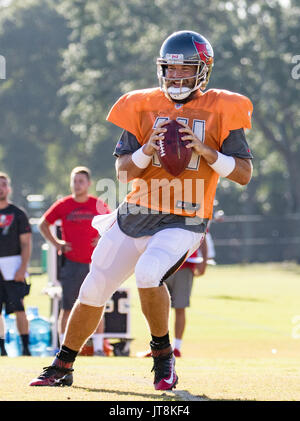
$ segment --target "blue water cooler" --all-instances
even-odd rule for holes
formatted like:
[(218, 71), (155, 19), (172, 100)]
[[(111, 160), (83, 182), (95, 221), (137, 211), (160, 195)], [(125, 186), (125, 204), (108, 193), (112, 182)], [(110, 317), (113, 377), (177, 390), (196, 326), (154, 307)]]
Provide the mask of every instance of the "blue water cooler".
[[(28, 307), (26, 312), (29, 323), (29, 349), (32, 356), (44, 356), (53, 355), (51, 348), (51, 324), (47, 319), (39, 316), (38, 307)], [(16, 318), (14, 314), (5, 315), (4, 319), (5, 325), (5, 347), (9, 357), (16, 357), (22, 355), (22, 342), (16, 324)]]
[(7, 353), (9, 357), (16, 357), (21, 355), (22, 351), (21, 338), (20, 338), (16, 324), (16, 319), (15, 315), (12, 314), (4, 316), (4, 314), (3, 313), (4, 318), (5, 328), (5, 346)]
[(37, 307), (28, 307), (27, 312), (27, 316), (29, 323), (29, 349), (32, 356), (45, 356), (49, 355), (49, 348), (51, 345), (51, 327), (50, 323), (46, 318), (39, 316), (38, 309)]

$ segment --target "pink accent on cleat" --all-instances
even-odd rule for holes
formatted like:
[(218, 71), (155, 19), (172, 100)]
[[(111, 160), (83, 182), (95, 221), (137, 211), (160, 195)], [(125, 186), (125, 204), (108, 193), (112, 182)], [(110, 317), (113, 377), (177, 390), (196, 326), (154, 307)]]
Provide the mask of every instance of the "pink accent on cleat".
[(40, 376), (32, 380), (29, 384), (29, 386), (71, 386), (73, 382), (73, 374), (72, 376), (73, 369), (69, 368), (65, 368), (52, 365), (53, 366), (44, 367), (43, 371)]
[(155, 373), (154, 384), (155, 390), (170, 390), (176, 387), (178, 381), (178, 377), (175, 371), (175, 358), (172, 352), (166, 356), (160, 356), (154, 358), (154, 364), (153, 369)]

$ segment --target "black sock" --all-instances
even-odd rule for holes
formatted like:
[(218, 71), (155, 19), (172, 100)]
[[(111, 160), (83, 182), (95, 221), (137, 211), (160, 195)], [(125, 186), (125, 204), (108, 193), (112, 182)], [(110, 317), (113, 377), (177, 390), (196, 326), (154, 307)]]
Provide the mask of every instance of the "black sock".
[(27, 349), (28, 348), (29, 340), (29, 334), (24, 334), (20, 335), (21, 337), (23, 348)]
[(65, 362), (74, 362), (77, 356), (78, 352), (79, 351), (76, 351), (72, 350), (64, 345), (63, 344), (60, 350), (56, 355), (57, 358)]
[(7, 356), (7, 353), (5, 347), (5, 340), (2, 336), (0, 339), (0, 355), (3, 356)]
[(152, 341), (150, 342), (150, 346), (152, 350), (161, 350), (170, 347), (169, 333), (168, 332), (165, 336), (159, 337), (152, 335)]
[(0, 349), (3, 350), (5, 349), (5, 342), (4, 338), (0, 337)]

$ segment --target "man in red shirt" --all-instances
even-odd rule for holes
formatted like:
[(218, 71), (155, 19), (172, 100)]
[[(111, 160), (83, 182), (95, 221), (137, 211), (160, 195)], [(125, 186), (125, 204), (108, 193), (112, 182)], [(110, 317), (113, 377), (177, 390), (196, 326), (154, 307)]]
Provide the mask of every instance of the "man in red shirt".
[[(98, 232), (90, 225), (94, 215), (111, 213), (108, 207), (104, 202), (89, 194), (89, 190), (91, 183), (91, 177), (90, 170), (85, 167), (77, 167), (72, 170), (70, 180), (71, 195), (62, 198), (58, 200), (45, 212), (40, 221), (39, 228), (43, 236), (55, 246), (58, 252), (63, 258), (63, 263), (58, 277), (62, 287), (62, 308), (60, 312), (58, 323), (58, 329), (61, 343), (62, 341), (69, 315), (73, 305), (77, 298), (81, 285), (89, 271), (89, 265), (91, 261), (91, 256), (99, 238)], [(103, 350), (103, 324), (99, 324), (93, 339), (95, 349), (98, 355), (104, 355)], [(54, 224), (57, 220), (61, 220), (61, 239), (51, 232), (50, 226)]]

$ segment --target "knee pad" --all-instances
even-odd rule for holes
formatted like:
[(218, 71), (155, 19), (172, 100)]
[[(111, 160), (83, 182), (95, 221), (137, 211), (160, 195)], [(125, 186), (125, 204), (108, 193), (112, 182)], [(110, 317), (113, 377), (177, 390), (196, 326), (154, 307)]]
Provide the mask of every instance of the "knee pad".
[(102, 272), (95, 267), (94, 270), (89, 273), (82, 284), (80, 289), (78, 298), (81, 303), (84, 304), (97, 307), (101, 307), (110, 297), (107, 292), (106, 280)]
[(147, 254), (142, 256), (137, 263), (135, 270), (136, 283), (138, 288), (149, 288), (158, 287), (160, 283), (161, 279), (163, 275), (161, 266), (160, 262), (160, 258), (154, 255)]

